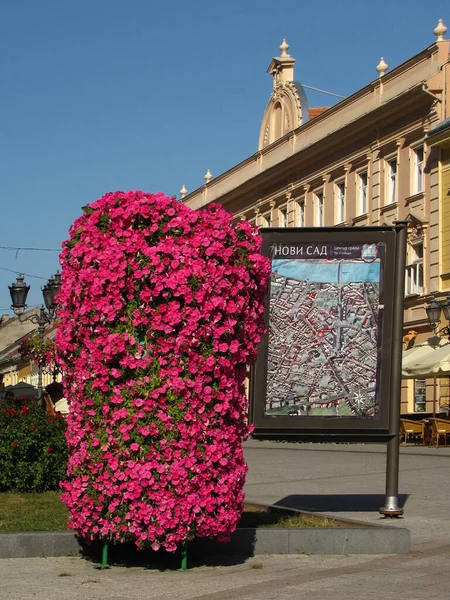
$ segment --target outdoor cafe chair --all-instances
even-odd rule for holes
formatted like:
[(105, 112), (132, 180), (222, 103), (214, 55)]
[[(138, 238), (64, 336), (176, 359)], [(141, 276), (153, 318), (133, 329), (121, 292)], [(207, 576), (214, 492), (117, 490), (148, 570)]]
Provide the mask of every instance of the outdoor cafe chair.
[(409, 438), (411, 438), (417, 443), (422, 442), (422, 445), (425, 445), (425, 421), (418, 421), (406, 419), (400, 419), (400, 433), (403, 438), (404, 443), (405, 447)]
[(442, 436), (444, 439), (444, 445), (447, 446), (447, 435), (450, 434), (450, 420), (435, 418), (430, 418), (428, 419), (431, 430), (431, 435), (429, 447), (435, 442), (436, 448), (439, 446), (439, 441)]

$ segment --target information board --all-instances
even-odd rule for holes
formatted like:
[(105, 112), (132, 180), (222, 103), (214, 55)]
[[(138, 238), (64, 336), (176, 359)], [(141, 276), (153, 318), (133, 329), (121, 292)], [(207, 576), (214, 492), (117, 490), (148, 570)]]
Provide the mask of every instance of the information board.
[(263, 242), (262, 253), (271, 259), (271, 279), (266, 301), (266, 334), (261, 342), (251, 384), (251, 419), (255, 428), (255, 435), (276, 431), (289, 433), (368, 432), (383, 434), (389, 431), (389, 384), (391, 363), (395, 240), (395, 229), (389, 227), (359, 228), (262, 229)]

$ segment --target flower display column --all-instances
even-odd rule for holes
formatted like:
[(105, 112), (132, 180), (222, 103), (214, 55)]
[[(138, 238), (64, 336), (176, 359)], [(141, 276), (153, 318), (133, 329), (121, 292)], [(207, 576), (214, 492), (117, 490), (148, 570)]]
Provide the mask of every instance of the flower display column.
[(74, 222), (61, 255), (63, 282), (59, 295), (59, 322), (56, 343), (58, 359), (64, 375), (65, 394), (70, 404), (67, 436), (69, 452), (67, 479), (63, 484), (63, 499), (70, 511), (69, 525), (84, 538), (118, 542), (133, 541), (140, 548), (175, 550), (196, 536), (225, 540), (236, 527), (243, 508), (243, 487), (247, 470), (241, 443), (248, 435), (247, 404), (244, 386), (249, 364), (255, 361), (257, 345), (263, 332), (263, 301), (269, 274), (268, 260), (258, 253), (261, 241), (256, 229), (246, 222), (232, 223), (232, 216), (216, 204), (196, 212), (164, 195), (135, 191), (110, 193), (84, 209), (84, 214)]

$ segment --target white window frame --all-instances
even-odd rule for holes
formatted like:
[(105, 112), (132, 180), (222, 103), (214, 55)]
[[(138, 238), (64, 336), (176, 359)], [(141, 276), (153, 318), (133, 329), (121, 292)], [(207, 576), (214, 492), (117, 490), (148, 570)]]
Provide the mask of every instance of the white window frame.
[(271, 211), (265, 213), (260, 215), (262, 220), (263, 225), (262, 223), (261, 227), (270, 227), (271, 225)]
[(299, 227), (304, 227), (305, 225), (305, 196), (303, 196), (296, 200), (296, 226)]
[[(358, 208), (359, 216), (364, 215), (368, 213), (368, 198), (369, 184), (369, 180), (368, 169), (357, 172), (358, 178)], [(365, 184), (363, 178), (365, 176)]]
[(413, 186), (414, 194), (422, 193), (424, 190), (424, 175), (425, 153), (425, 149), (423, 145), (413, 148)]
[[(395, 156), (390, 158), (386, 159), (387, 173), (387, 192), (386, 203), (387, 205), (397, 203), (398, 185), (398, 158)], [(395, 163), (395, 169), (392, 167)]]
[[(405, 296), (414, 295), (424, 295), (424, 246), (423, 242), (420, 242), (411, 246), (408, 252), (409, 256), (408, 264), (406, 265), (405, 280)], [(418, 253), (417, 250), (420, 246), (421, 250), (421, 257)]]
[(314, 196), (315, 200), (315, 226), (322, 227), (324, 222), (324, 194), (322, 190), (315, 192)]
[(336, 210), (336, 224), (344, 223), (345, 219), (345, 209), (346, 191), (346, 187), (345, 180), (335, 182)]
[(286, 205), (282, 207), (279, 207), (278, 211), (279, 221), (279, 227), (287, 227), (288, 221), (288, 214), (287, 207)]

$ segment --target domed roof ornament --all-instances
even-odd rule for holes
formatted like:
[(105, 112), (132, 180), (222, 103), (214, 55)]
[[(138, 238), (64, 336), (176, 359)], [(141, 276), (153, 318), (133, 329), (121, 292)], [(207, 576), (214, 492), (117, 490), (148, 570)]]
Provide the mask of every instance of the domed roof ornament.
[(287, 57), (291, 56), (287, 53), (288, 48), (289, 50), (289, 46), (287, 43), (285, 39), (283, 39), (282, 43), (279, 48), (281, 52), (281, 56), (283, 57)]
[(380, 78), (385, 74), (388, 69), (388, 64), (384, 61), (384, 57), (381, 57), (380, 61), (376, 68)]
[(442, 19), (440, 19), (439, 18), (437, 27), (435, 28), (433, 32), (434, 34), (437, 38), (436, 42), (444, 41), (444, 36), (447, 31), (447, 28), (444, 23)]

